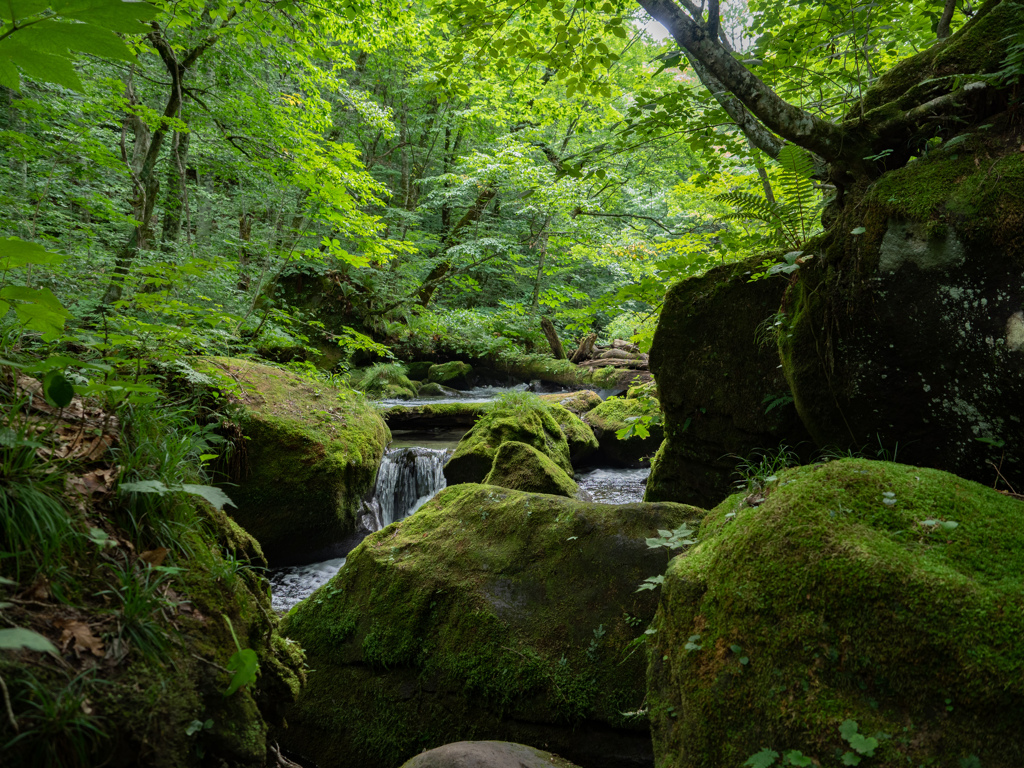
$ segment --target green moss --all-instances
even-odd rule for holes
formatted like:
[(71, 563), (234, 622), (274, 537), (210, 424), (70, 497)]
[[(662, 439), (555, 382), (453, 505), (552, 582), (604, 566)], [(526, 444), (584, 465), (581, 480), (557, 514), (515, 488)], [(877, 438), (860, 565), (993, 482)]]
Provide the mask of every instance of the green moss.
[(366, 538), (334, 579), (292, 611), (282, 626), (308, 650), (311, 684), (289, 716), (287, 743), (322, 766), (395, 766), (422, 749), (462, 739), (496, 738), (535, 744), (545, 740), (560, 754), (571, 741), (572, 724), (587, 721), (627, 740), (646, 730), (646, 723), (623, 714), (639, 709), (644, 697), (641, 654), (630, 652), (657, 600), (652, 592), (636, 592), (637, 584), (664, 568), (665, 556), (643, 542), (659, 528), (674, 528), (686, 519), (696, 525), (702, 512), (679, 504), (603, 506), (490, 486), (462, 485), (447, 488), (413, 516)]
[(582, 466), (599, 448), (598, 441), (591, 427), (587, 424), (577, 415), (563, 406), (549, 403), (548, 411), (557, 423), (566, 438), (570, 455), (570, 460), (574, 467)]
[(439, 364), (431, 366), (428, 370), (428, 378), (430, 382), (443, 383), (464, 380), (468, 375), (472, 373), (472, 366), (467, 363), (460, 361), (452, 361), (447, 363)]
[(650, 375), (645, 372), (626, 369), (619, 369), (609, 366), (598, 369), (580, 367), (566, 360), (560, 360), (540, 355), (530, 355), (503, 359), (497, 363), (499, 368), (525, 381), (539, 380), (569, 387), (581, 387), (603, 389), (624, 390), (635, 383), (650, 379)]
[(408, 374), (409, 378), (418, 381), (425, 381), (428, 377), (430, 368), (435, 364), (428, 361), (411, 362), (407, 366)]
[(509, 441), (502, 443), (495, 455), (490, 473), (484, 479), (484, 484), (502, 487), (534, 493), (553, 494), (573, 498), (579, 490), (576, 482), (548, 457), (531, 446), (521, 442)]
[(602, 402), (601, 397), (596, 393), (590, 390), (580, 390), (569, 393), (553, 393), (540, 395), (541, 400), (549, 404), (559, 405), (578, 416), (591, 410)]
[[(862, 734), (886, 733), (870, 765), (882, 767), (925, 764), (952, 765), (974, 753), (985, 766), (1019, 766), (1024, 755), (1018, 715), (1024, 702), (1024, 650), (1017, 640), (1024, 631), (1024, 504), (975, 483), (934, 470), (863, 460), (845, 460), (784, 472), (762, 506), (747, 508), (741, 495), (731, 497), (709, 513), (701, 529), (699, 545), (671, 563), (657, 617), (649, 671), (650, 699), (658, 766), (680, 767), (738, 765), (760, 749), (797, 750), (824, 762), (847, 747), (837, 729), (846, 718), (856, 721)], [(691, 636), (699, 635), (699, 651), (684, 648)]]
[(246, 438), (238, 448), (244, 458), (242, 467), (232, 479), (239, 486), (226, 488), (238, 508), (231, 508), (231, 515), (257, 539), (271, 560), (289, 556), (294, 550), (306, 548), (310, 539), (326, 543), (340, 538), (353, 529), (360, 500), (372, 486), (381, 457), (390, 435), (383, 421), (361, 393), (306, 380), (288, 372), (252, 362), (222, 358), (204, 358), (195, 362), (198, 369), (220, 372), (234, 383), (231, 398), (242, 407), (238, 421)]
[(448, 484), (481, 482), (491, 469), (494, 457), (502, 443), (512, 441), (526, 443), (549, 457), (568, 475), (573, 473), (568, 444), (562, 430), (545, 405), (535, 396), (524, 394), (521, 400), (496, 401), (480, 418), (473, 427), (462, 439), (444, 469)]
[(427, 382), (420, 387), (418, 395), (422, 397), (442, 397), (447, 395), (448, 393), (443, 386), (435, 382)]

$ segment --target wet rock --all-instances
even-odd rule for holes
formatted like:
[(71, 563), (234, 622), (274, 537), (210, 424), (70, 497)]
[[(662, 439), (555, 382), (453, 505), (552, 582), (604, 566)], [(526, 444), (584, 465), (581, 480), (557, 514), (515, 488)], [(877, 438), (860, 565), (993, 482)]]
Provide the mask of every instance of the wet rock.
[(450, 744), (424, 752), (403, 764), (402, 768), (577, 768), (575, 765), (550, 753), (520, 744), (494, 741), (468, 741)]

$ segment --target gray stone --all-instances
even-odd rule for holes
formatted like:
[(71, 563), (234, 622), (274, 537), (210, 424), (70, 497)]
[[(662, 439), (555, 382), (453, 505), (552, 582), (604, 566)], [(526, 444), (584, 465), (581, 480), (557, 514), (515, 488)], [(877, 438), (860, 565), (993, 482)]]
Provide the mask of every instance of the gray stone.
[(527, 746), (510, 742), (492, 741), (465, 741), (446, 745), (420, 754), (403, 764), (402, 768), (550, 768), (554, 765), (558, 768), (575, 768), (575, 765), (550, 753)]

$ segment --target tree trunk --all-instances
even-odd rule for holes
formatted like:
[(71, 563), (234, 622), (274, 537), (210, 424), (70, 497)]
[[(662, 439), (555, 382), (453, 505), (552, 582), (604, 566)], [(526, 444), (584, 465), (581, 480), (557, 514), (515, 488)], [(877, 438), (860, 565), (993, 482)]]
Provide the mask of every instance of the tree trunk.
[(191, 133), (174, 131), (171, 142), (164, 200), (164, 213), (162, 225), (161, 248), (165, 251), (171, 251), (180, 238), (185, 212), (188, 206), (186, 170)]
[(248, 273), (247, 268), (251, 260), (251, 256), (248, 245), (251, 239), (251, 235), (253, 219), (252, 214), (242, 214), (239, 219), (239, 237), (242, 244), (239, 251), (239, 276), (237, 286), (239, 291), (248, 291), (250, 284), (250, 276)]
[(589, 333), (582, 341), (577, 349), (569, 359), (572, 363), (579, 363), (592, 357), (594, 353), (594, 348), (596, 341), (597, 333)]
[[(485, 189), (461, 218), (449, 231), (434, 253), (435, 256), (443, 255), (454, 243), (457, 236), (462, 229), (481, 218), (487, 206), (496, 195), (496, 189)], [(428, 305), (438, 285), (451, 269), (451, 261), (445, 260), (437, 264), (431, 271), (418, 292), (419, 303), (423, 306)]]
[(557, 359), (566, 359), (567, 357), (561, 342), (553, 325), (549, 318), (541, 317), (541, 327), (543, 332), (547, 339), (552, 351), (553, 356)]

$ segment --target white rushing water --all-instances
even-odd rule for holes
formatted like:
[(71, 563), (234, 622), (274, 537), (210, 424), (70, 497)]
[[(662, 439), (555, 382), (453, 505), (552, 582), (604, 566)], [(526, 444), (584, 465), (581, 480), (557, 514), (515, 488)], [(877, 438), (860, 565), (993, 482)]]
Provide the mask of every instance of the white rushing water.
[(413, 513), (446, 486), (443, 467), (450, 454), (450, 450), (424, 447), (407, 447), (387, 451), (379, 468), (374, 493), (361, 520), (362, 526), (369, 531), (376, 531)]
[(307, 565), (286, 567), (272, 570), (269, 575), (272, 592), (272, 606), (275, 611), (286, 611), (331, 579), (346, 562), (345, 557)]
[[(451, 451), (446, 448), (407, 447), (388, 450), (381, 462), (372, 499), (365, 503), (359, 526), (366, 532), (375, 531), (412, 514), (447, 485), (442, 469)], [(323, 562), (274, 569), (269, 573), (272, 589), (272, 605), (276, 611), (286, 611), (331, 579), (345, 563), (345, 558), (335, 558)]]
[(449, 390), (452, 396), (425, 397), (408, 400), (392, 399), (380, 400), (381, 404), (386, 407), (398, 405), (405, 406), (413, 406), (432, 405), (450, 403), (483, 403), (490, 402), (501, 395), (509, 392), (524, 391), (528, 389), (527, 383), (509, 387), (485, 386), (462, 391), (456, 390)]

